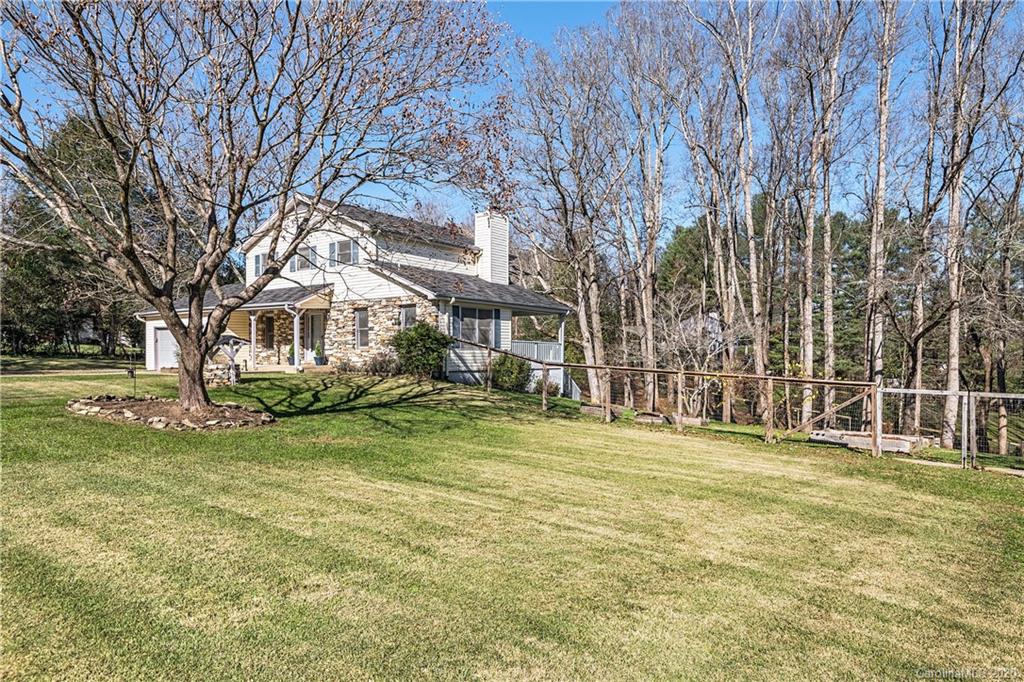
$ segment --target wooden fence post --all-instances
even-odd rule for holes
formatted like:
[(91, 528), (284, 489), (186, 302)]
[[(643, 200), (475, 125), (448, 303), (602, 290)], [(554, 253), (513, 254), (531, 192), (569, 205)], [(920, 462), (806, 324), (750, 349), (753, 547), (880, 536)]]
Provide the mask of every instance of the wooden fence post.
[(968, 464), (968, 442), (969, 436), (968, 411), (969, 407), (967, 394), (966, 392), (961, 395), (961, 460), (962, 468), (967, 468)]
[(767, 385), (766, 408), (764, 429), (765, 431), (765, 443), (774, 443), (774, 384), (773, 380), (770, 376), (766, 381)]
[(681, 369), (678, 373), (676, 382), (677, 384), (676, 388), (677, 394), (676, 417), (675, 421), (676, 423), (676, 431), (682, 431), (683, 403), (683, 394), (685, 383), (685, 377), (684, 373)]
[(977, 409), (977, 396), (973, 395), (968, 391), (969, 421), (970, 437), (971, 469), (977, 466), (978, 440)]
[(873, 456), (877, 457), (881, 455), (881, 442), (882, 428), (881, 421), (882, 415), (881, 394), (877, 384), (873, 384), (870, 390), (872, 415), (871, 422), (871, 451)]
[(548, 394), (547, 396), (548, 388), (548, 367), (545, 362), (542, 366), (542, 373), (541, 377), (542, 385), (542, 389), (541, 393), (542, 397), (542, 410), (547, 412), (548, 408)]
[(605, 369), (603, 373), (604, 375), (603, 388), (604, 396), (604, 421), (609, 424), (612, 420), (611, 400), (612, 398), (611, 383), (611, 373), (609, 369)]

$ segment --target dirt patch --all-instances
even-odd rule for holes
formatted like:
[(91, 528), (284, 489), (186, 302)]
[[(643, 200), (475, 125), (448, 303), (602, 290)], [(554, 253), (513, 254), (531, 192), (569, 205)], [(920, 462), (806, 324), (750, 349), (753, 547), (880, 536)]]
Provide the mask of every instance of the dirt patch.
[(215, 404), (198, 411), (185, 411), (177, 401), (149, 395), (137, 398), (108, 395), (98, 395), (68, 401), (66, 406), (68, 410), (77, 414), (102, 418), (111, 421), (144, 424), (154, 429), (191, 430), (212, 430), (265, 425), (275, 422), (274, 417), (267, 413), (246, 408), (236, 403)]

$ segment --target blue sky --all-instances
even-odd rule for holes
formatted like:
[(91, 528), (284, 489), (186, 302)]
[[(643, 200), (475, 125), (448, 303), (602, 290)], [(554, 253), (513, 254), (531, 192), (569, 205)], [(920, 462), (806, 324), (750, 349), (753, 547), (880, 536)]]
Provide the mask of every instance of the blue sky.
[[(488, 2), (488, 7), (498, 21), (508, 25), (511, 39), (522, 38), (542, 46), (550, 46), (559, 29), (589, 25), (603, 22), (605, 13), (614, 6), (614, 2), (521, 0), (500, 0)], [(419, 196), (422, 201), (431, 200), (445, 207), (454, 219), (459, 220), (469, 217), (472, 212), (483, 207), (475, 206), (473, 201), (455, 189), (442, 188)]]
[(516, 1), (488, 1), (488, 6), (498, 19), (508, 24), (513, 33), (532, 42), (548, 46), (559, 28), (580, 26), (600, 22), (607, 11), (615, 3), (609, 2), (579, 2), (567, 1), (549, 2), (528, 0)]

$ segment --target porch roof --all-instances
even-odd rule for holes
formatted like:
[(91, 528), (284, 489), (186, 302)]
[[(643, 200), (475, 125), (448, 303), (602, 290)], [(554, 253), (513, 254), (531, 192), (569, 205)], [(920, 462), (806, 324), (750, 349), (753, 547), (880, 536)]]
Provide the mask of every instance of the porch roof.
[[(309, 300), (322, 295), (331, 285), (321, 286), (299, 286), (264, 289), (246, 303), (236, 309), (240, 310), (282, 309), (288, 306), (297, 306)], [(215, 291), (208, 289), (204, 297), (203, 310), (211, 310), (220, 303), (221, 299)], [(231, 284), (220, 287), (226, 298), (235, 295), (243, 289), (244, 284)], [(176, 311), (188, 311), (188, 300), (186, 296), (175, 301), (174, 306)], [(150, 308), (138, 313), (143, 316), (157, 314), (156, 308)]]
[(565, 314), (571, 311), (569, 307), (543, 294), (515, 285), (489, 282), (478, 277), (459, 273), (408, 266), (375, 264), (370, 269), (387, 278), (418, 291), (430, 299), (447, 300), (454, 299), (471, 303), (492, 304), (526, 312), (554, 314)]

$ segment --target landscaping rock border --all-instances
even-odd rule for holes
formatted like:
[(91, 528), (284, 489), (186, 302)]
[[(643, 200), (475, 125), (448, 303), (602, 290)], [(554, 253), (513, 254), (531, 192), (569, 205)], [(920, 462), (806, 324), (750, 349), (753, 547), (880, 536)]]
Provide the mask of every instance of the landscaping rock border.
[(271, 414), (246, 408), (236, 403), (229, 402), (211, 405), (203, 414), (184, 413), (176, 400), (147, 395), (140, 397), (132, 397), (104, 394), (69, 400), (65, 408), (73, 413), (85, 416), (94, 416), (115, 422), (143, 424), (157, 430), (217, 430), (268, 425), (276, 421)]

